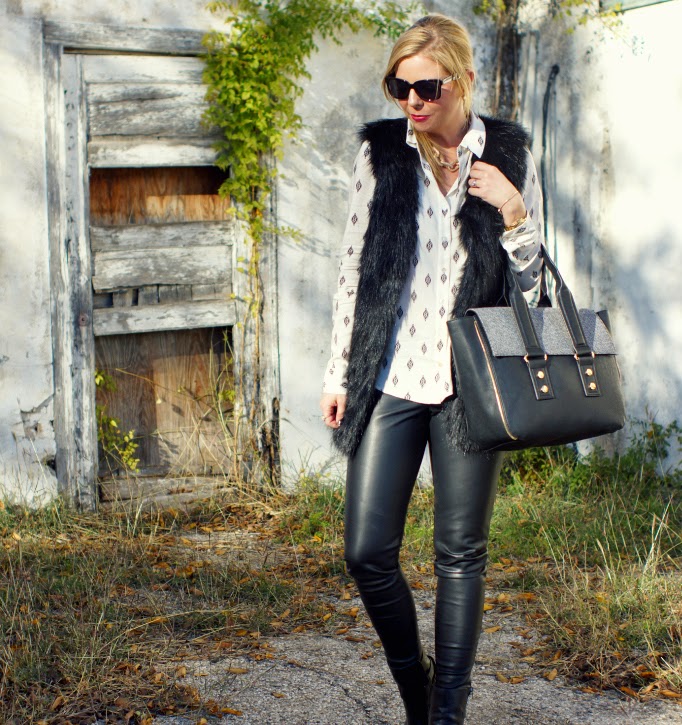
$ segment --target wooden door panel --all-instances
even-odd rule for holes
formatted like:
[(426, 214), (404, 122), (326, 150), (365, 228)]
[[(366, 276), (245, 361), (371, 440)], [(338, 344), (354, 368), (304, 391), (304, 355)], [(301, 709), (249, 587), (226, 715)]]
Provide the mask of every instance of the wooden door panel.
[[(231, 432), (222, 426), (220, 412), (227, 413), (232, 405), (225, 393), (232, 386), (229, 332), (223, 328), (108, 336), (96, 338), (97, 367), (112, 377), (116, 386), (115, 392), (97, 391), (98, 404), (106, 406), (106, 414), (119, 420), (119, 428), (123, 431), (134, 429), (139, 447), (135, 455), (140, 459), (139, 473), (151, 475), (204, 475), (228, 472), (231, 455)], [(116, 466), (102, 455), (99, 475), (104, 475)]]

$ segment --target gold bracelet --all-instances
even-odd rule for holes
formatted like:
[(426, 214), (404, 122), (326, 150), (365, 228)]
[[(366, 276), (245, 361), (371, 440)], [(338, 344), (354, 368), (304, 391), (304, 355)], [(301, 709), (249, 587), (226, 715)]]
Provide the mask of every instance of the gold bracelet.
[(510, 225), (505, 225), (504, 230), (506, 232), (511, 231), (517, 228), (526, 221), (527, 217), (527, 210), (523, 217), (519, 218)]

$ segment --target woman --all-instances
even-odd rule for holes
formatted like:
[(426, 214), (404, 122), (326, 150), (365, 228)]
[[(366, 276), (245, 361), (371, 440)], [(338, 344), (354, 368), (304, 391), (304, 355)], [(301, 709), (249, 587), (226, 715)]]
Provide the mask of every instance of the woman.
[[(505, 266), (510, 264), (525, 291), (534, 288), (540, 276), (541, 196), (526, 134), (517, 124), (477, 116), (471, 109), (474, 80), (472, 47), (463, 27), (443, 15), (428, 15), (399, 37), (389, 59), (383, 85), (385, 94), (396, 101), (406, 117), (369, 123), (361, 132), (362, 144), (356, 161), (335, 306), (332, 351), (320, 406), (337, 448), (348, 455), (344, 556), (384, 650), (404, 703), (409, 724), (463, 723), (483, 611), (488, 532), (502, 456), (476, 452), (468, 441), (452, 375), (446, 319), (463, 315), (468, 308), (501, 304)], [(408, 502), (428, 443), (435, 496), (434, 534), (436, 586), (435, 663), (422, 650), (412, 596), (398, 563)]]

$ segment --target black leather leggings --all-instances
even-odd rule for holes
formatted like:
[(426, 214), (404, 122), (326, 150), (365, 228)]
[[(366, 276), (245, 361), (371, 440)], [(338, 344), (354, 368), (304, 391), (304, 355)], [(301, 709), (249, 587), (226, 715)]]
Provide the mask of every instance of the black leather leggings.
[(348, 570), (357, 583), (362, 600), (384, 648), (389, 667), (394, 671), (413, 665), (420, 657), (421, 647), (413, 598), (399, 565), (399, 552), (403, 536), (407, 508), (427, 443), (430, 451), (435, 501), (434, 530), (435, 572), (438, 577), (435, 616), (436, 685), (452, 689), (470, 682), (482, 619), (489, 526), (503, 455), (463, 454), (448, 445), (441, 405), (427, 405), (408, 401), (383, 394), (377, 403), (357, 453), (348, 461), (345, 519), (345, 558)]

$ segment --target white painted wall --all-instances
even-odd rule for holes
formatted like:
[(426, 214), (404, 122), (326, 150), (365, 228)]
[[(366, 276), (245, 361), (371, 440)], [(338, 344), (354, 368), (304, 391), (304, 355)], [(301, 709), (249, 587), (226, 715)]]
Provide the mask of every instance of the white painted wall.
[(45, 116), (42, 41), (42, 21), (52, 20), (204, 30), (219, 23), (205, 10), (203, 0), (146, 1), (96, 0), (86, 3), (75, 0), (0, 0), (0, 140), (0, 496), (36, 505), (56, 494), (56, 480), (51, 466), (55, 453), (53, 419), (60, 412), (53, 409), (54, 385), (52, 370), (53, 341), (51, 332), (45, 155)]
[[(662, 424), (680, 416), (682, 340), (679, 318), (681, 292), (676, 273), (682, 266), (682, 239), (677, 217), (681, 144), (676, 128), (682, 102), (682, 76), (674, 37), (682, 22), (682, 4), (671, 2), (625, 13), (619, 38), (582, 28), (569, 37), (556, 25), (536, 18), (523, 52), (524, 121), (535, 133), (534, 153), (539, 166), (542, 94), (551, 64), (561, 66), (551, 117), (550, 244), (580, 304), (609, 306), (620, 347), (630, 416), (643, 418), (648, 407)], [(0, 0), (0, 139), (0, 485), (2, 493), (37, 501), (54, 494), (55, 480), (48, 463), (54, 455), (52, 353), (45, 178), (45, 130), (41, 21), (52, 20), (203, 30), (219, 23), (207, 13), (201, 0)], [(378, 85), (389, 46), (367, 33), (345, 38), (341, 47), (325, 42), (309, 65), (312, 74), (298, 108), (306, 125), (298, 143), (287, 145), (276, 199), (279, 221), (301, 230), (302, 242), (281, 239), (278, 269), (283, 461), (288, 474), (303, 465), (319, 466), (334, 459), (317, 408), (331, 328), (331, 302), (346, 211), (347, 188), (356, 146), (355, 132), (360, 123), (397, 112), (383, 99)], [(479, 110), (486, 111), (493, 30), (486, 20), (474, 17), (467, 6), (436, 0), (425, 4), (429, 10), (458, 13), (471, 30), (476, 50)], [(628, 42), (636, 37), (636, 53)]]
[[(682, 268), (682, 226), (679, 222), (682, 140), (678, 127), (682, 105), (682, 68), (679, 61), (679, 29), (682, 25), (682, 3), (673, 1), (629, 11), (621, 15), (622, 22), (613, 32), (594, 22), (570, 35), (556, 21), (533, 22), (537, 34), (525, 42), (524, 82), (527, 93), (522, 120), (535, 130), (534, 151), (539, 164), (541, 150), (542, 97), (552, 64), (560, 65), (554, 100), (550, 105), (549, 137), (552, 149), (547, 177), (550, 207), (549, 247), (556, 250), (561, 269), (580, 306), (608, 307), (620, 355), (629, 419), (642, 420), (652, 415), (662, 424), (682, 418), (682, 294), (678, 271)], [(626, 438), (633, 428), (627, 427), (620, 439)]]

